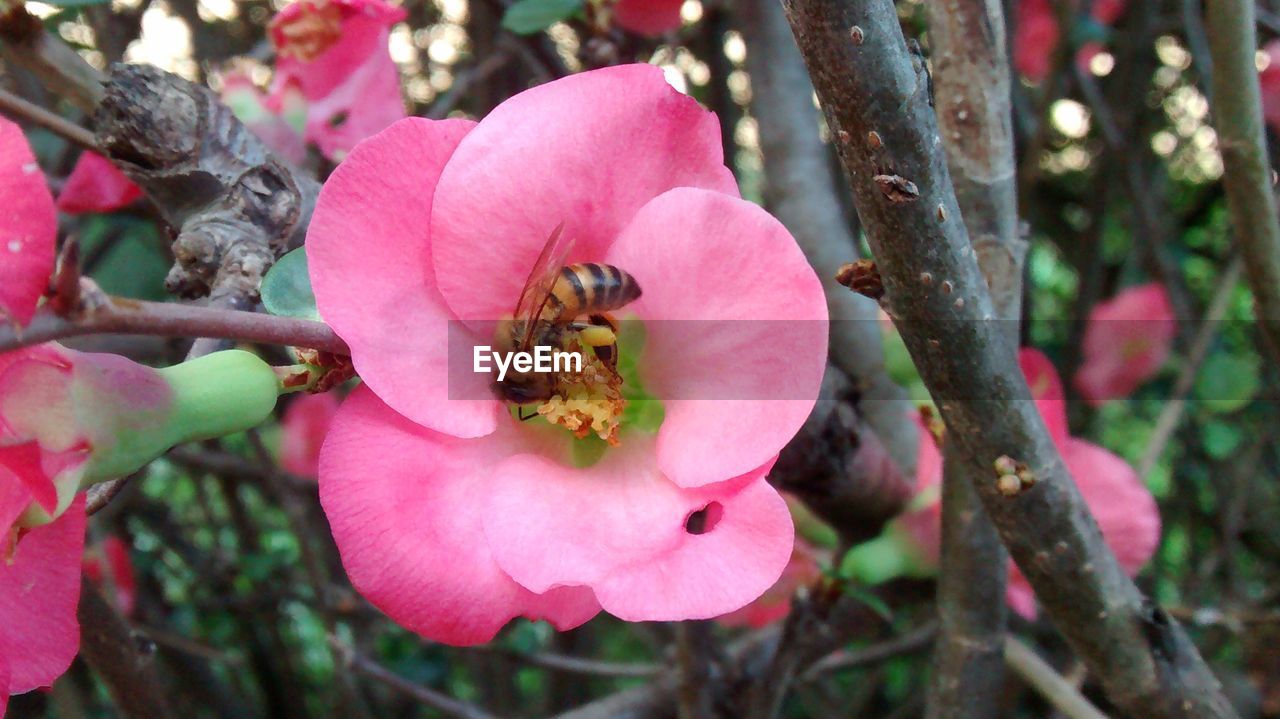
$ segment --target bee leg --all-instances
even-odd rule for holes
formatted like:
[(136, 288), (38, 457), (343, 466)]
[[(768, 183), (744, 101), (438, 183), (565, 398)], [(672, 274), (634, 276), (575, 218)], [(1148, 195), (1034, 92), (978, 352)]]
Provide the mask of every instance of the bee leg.
[(523, 422), (531, 419), (539, 415), (536, 409), (527, 415), (524, 414), (525, 408), (524, 406), (519, 406), (517, 409), (517, 415), (519, 420)]
[(617, 340), (617, 336), (614, 330), (607, 326), (596, 325), (592, 324), (581, 329), (578, 334), (579, 339), (582, 344), (595, 348), (612, 345), (616, 345)]

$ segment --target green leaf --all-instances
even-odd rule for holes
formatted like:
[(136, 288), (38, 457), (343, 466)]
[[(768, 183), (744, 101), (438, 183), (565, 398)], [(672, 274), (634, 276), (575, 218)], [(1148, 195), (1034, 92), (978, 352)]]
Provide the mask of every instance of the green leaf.
[(281, 257), (271, 268), (263, 280), (260, 290), (263, 304), (268, 312), (275, 315), (317, 320), (320, 318), (316, 308), (316, 302), (309, 278), (308, 263), (304, 248), (298, 248)]
[(1200, 400), (1207, 411), (1216, 414), (1227, 414), (1238, 410), (1250, 403), (1261, 387), (1259, 359), (1253, 355), (1232, 355), (1224, 353), (1215, 353), (1206, 360), (1199, 373), (1194, 386), (1194, 395)]
[(583, 6), (583, 0), (520, 0), (508, 8), (501, 22), (503, 27), (517, 34), (528, 35), (543, 31), (556, 22), (563, 20), (579, 12)]
[(1241, 430), (1237, 426), (1216, 420), (1210, 420), (1203, 426), (1202, 443), (1206, 453), (1213, 458), (1220, 460), (1228, 458), (1237, 450), (1244, 438)]

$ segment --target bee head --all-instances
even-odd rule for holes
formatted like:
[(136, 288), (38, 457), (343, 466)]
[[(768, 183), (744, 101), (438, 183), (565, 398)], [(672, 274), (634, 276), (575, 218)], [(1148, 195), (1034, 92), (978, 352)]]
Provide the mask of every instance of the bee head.
[(545, 401), (551, 398), (553, 392), (552, 377), (545, 373), (532, 372), (524, 373), (509, 371), (503, 381), (494, 381), (493, 386), (498, 395), (503, 399), (514, 404), (526, 404)]

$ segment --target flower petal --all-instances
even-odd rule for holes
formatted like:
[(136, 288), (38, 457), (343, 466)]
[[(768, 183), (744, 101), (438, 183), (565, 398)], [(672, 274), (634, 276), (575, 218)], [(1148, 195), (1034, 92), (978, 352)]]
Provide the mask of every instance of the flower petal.
[(396, 622), (432, 640), (458, 645), (488, 642), (508, 621), (517, 616), (546, 619), (562, 630), (582, 624), (600, 609), (589, 589), (559, 588), (539, 596), (519, 586), (497, 566), (489, 552), (482, 527), (483, 495), (492, 484), (491, 470), (511, 451), (528, 451), (536, 448), (520, 440), (510, 423), (502, 423), (497, 433), (481, 439), (463, 440), (418, 427), (382, 403), (369, 388), (361, 386), (343, 403), (321, 453), (319, 494), (346, 570), (357, 590)]
[(7, 689), (9, 694), (17, 694), (50, 684), (68, 668), (78, 649), (79, 627), (76, 615), (80, 586), (80, 570), (85, 530), (84, 498), (82, 494), (64, 514), (52, 523), (30, 530), (19, 542), (11, 563), (0, 560), (0, 665), (7, 663), (10, 675)]
[(618, 25), (633, 32), (651, 37), (655, 37), (680, 28), (681, 24), (681, 10), (684, 0), (619, 0), (614, 9), (614, 19)]
[(331, 392), (317, 394), (305, 394), (293, 400), (286, 409), (281, 422), (282, 431), (280, 453), (282, 469), (299, 476), (313, 478), (317, 476), (319, 451), (339, 406), (338, 398)]
[(441, 176), (431, 220), (435, 273), (447, 302), (459, 319), (493, 321), (511, 313), (537, 256), (554, 228), (564, 222), (566, 235), (577, 243), (569, 261), (598, 261), (641, 206), (668, 189), (683, 186), (701, 187), (737, 196), (735, 180), (723, 163), (719, 126), (715, 116), (668, 85), (660, 68), (647, 65), (626, 65), (580, 73), (524, 91), (499, 105), (463, 140)]
[(744, 200), (705, 190), (682, 188), (665, 193), (643, 207), (606, 255), (606, 260), (631, 273), (645, 293), (631, 307), (645, 323), (645, 349), (640, 365), (646, 391), (663, 401), (666, 413), (658, 438), (658, 462), (663, 472), (680, 486), (696, 486), (740, 475), (769, 460), (794, 436), (816, 402), (827, 357), (827, 306), (820, 282), (786, 228), (764, 210)]
[(1127, 396), (1157, 373), (1168, 358), (1178, 328), (1167, 290), (1158, 281), (1125, 289), (1109, 300), (1098, 304), (1090, 311), (1083, 342), (1083, 362), (1073, 381), (1083, 397), (1092, 404), (1099, 405), (1109, 400)]
[(87, 151), (82, 153), (59, 194), (56, 205), (58, 210), (71, 214), (111, 212), (126, 207), (142, 196), (142, 190), (112, 163), (101, 155)]
[(306, 245), (312, 282), (320, 314), (351, 347), (353, 363), (365, 383), (398, 412), (426, 427), (466, 438), (492, 433), (499, 404), (493, 400), (449, 400), (451, 392), (458, 397), (489, 397), (488, 376), (458, 371), (452, 379), (457, 386), (471, 381), (476, 386), (450, 387), (449, 352), (449, 334), (451, 316), (434, 285), (428, 229), (432, 194), (445, 162), (473, 123), (458, 120), (434, 121), (412, 118), (399, 122), (361, 145), (333, 172), (321, 191), (308, 232)]
[[(522, 454), (505, 461), (494, 473), (492, 494), (485, 515), (485, 532), (498, 564), (520, 584), (536, 592), (564, 585), (589, 585), (606, 611), (628, 621), (711, 618), (739, 608), (763, 594), (780, 577), (793, 549), (794, 531), (784, 499), (762, 479), (768, 465), (735, 480), (692, 490), (680, 488), (662, 476), (652, 459), (652, 444), (636, 436), (589, 468), (573, 469), (536, 454)], [(685, 527), (692, 514), (706, 509), (706, 527), (701, 534)]]
[(39, 299), (46, 289), (54, 264), (56, 217), (53, 203), (44, 178), (20, 128), (9, 120), (0, 118), (0, 209), (0, 285), (0, 321), (6, 316), (22, 325), (30, 321)]
[(1055, 443), (1060, 444), (1068, 435), (1068, 429), (1065, 396), (1059, 375), (1051, 360), (1038, 349), (1028, 347), (1019, 350), (1019, 364), (1040, 414)]

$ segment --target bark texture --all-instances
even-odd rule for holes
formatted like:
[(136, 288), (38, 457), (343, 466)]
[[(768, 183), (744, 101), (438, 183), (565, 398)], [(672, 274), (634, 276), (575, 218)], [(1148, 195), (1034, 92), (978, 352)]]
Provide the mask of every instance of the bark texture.
[[(995, 313), (1010, 341), (1016, 342), (1021, 303), (1022, 266), (1027, 246), (1018, 233), (1016, 182), (1010, 94), (1010, 71), (1006, 50), (1003, 12), (998, 0), (932, 0), (927, 3), (935, 104), (940, 132), (963, 221), (992, 298)], [(1007, 556), (974, 488), (985, 468), (960, 455), (960, 445), (945, 441), (938, 607), (940, 624), (926, 713), (933, 719), (985, 718), (997, 715), (1003, 686), (1004, 664), (1002, 653), (1006, 616)]]
[(318, 183), (296, 172), (279, 160), (222, 105), (211, 91), (151, 66), (115, 65), (106, 87), (106, 94), (93, 116), (99, 148), (147, 193), (177, 233), (173, 246), (176, 262), (165, 282), (168, 290), (183, 297), (256, 298), (261, 278), (279, 255), (301, 244), (318, 189)]
[[(923, 63), (909, 51), (891, 0), (786, 0), (784, 6), (839, 147), (857, 207), (884, 282), (887, 305), (947, 425), (948, 434), (970, 466), (980, 496), (1003, 541), (1035, 589), (1046, 612), (1104, 686), (1111, 701), (1133, 717), (1232, 717), (1236, 714), (1181, 626), (1137, 589), (1114, 558), (1064, 466), (1032, 402), (1027, 388), (1016, 361), (1015, 346), (994, 320), (996, 312), (963, 223), (944, 156)], [(1026, 463), (1039, 481), (1012, 498), (997, 491), (993, 462), (1004, 454)]]

